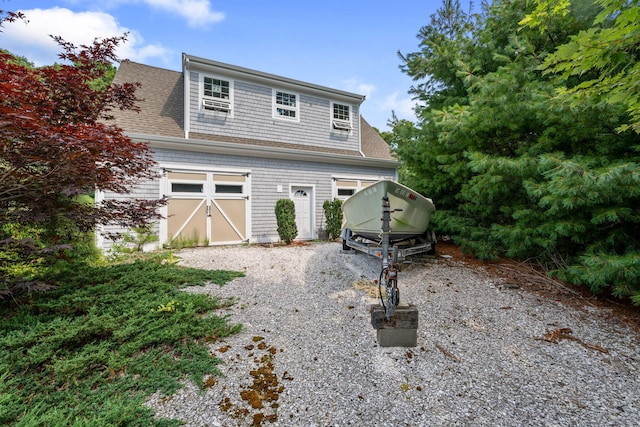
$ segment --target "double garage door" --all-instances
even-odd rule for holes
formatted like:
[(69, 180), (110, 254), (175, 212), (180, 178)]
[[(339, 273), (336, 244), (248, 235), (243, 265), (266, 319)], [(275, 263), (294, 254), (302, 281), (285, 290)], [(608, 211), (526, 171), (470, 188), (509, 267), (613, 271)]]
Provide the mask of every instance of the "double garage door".
[(211, 172), (169, 171), (167, 175), (168, 196), (167, 213), (167, 235), (168, 241), (185, 246), (240, 243), (248, 240), (249, 189), (250, 185), (248, 174), (235, 173)]

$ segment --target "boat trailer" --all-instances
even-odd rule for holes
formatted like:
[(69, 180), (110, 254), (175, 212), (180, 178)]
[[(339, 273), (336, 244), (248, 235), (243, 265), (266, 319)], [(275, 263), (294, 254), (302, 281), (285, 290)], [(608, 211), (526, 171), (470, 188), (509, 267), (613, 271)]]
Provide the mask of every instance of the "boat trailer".
[[(407, 257), (421, 253), (435, 254), (435, 234), (428, 229), (423, 239), (408, 239), (392, 243), (390, 239), (391, 231), (390, 225), (392, 213), (401, 209), (392, 210), (390, 206), (389, 199), (386, 195), (382, 198), (382, 210), (380, 242), (363, 241), (357, 234), (353, 234), (349, 228), (342, 229), (343, 250), (353, 249), (381, 259), (382, 267), (378, 283), (380, 300), (387, 320), (387, 322), (400, 303), (400, 296), (398, 286), (398, 275), (401, 263), (408, 264)], [(406, 244), (413, 240), (415, 240), (415, 244)], [(403, 244), (401, 248), (398, 244)]]

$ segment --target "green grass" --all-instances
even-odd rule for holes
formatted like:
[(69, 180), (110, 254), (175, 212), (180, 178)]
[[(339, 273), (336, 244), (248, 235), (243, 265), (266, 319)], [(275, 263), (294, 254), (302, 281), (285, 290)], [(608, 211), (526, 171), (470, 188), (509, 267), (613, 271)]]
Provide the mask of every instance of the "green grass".
[(146, 398), (157, 390), (170, 395), (180, 387), (180, 380), (188, 377), (201, 386), (205, 374), (219, 374), (216, 367), (220, 361), (208, 353), (206, 343), (239, 331), (242, 326), (230, 323), (224, 314), (215, 311), (229, 305), (231, 301), (180, 291), (185, 285), (202, 285), (209, 282), (221, 285), (243, 273), (224, 271), (208, 271), (181, 267), (151, 259), (144, 259), (130, 263), (99, 267), (81, 267), (59, 278), (60, 286), (56, 291), (33, 296), (29, 302), (19, 306), (9, 305), (8, 300), (0, 303), (0, 425), (35, 426), (53, 426), (180, 425), (176, 420), (154, 421), (152, 411), (142, 405)]

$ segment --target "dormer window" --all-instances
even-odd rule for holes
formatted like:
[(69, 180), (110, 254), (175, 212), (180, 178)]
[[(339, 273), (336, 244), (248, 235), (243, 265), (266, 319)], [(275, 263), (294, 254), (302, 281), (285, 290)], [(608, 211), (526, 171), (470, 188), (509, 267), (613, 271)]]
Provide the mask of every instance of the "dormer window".
[(285, 119), (293, 121), (299, 121), (299, 102), (298, 95), (293, 93), (274, 90), (273, 93), (273, 117)]
[(353, 128), (351, 122), (350, 105), (336, 103), (332, 103), (332, 129), (344, 131), (351, 131)]
[(231, 115), (232, 109), (232, 89), (233, 85), (231, 81), (209, 76), (203, 76), (202, 83), (202, 88), (201, 109), (204, 111), (224, 113)]
[(230, 99), (230, 83), (231, 82), (210, 77), (204, 76), (204, 96), (209, 97), (223, 99)]

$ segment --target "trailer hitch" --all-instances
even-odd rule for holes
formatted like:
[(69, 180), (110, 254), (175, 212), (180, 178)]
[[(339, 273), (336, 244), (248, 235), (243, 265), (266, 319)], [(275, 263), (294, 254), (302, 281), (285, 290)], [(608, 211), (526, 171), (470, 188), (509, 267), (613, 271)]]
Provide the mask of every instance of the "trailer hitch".
[(380, 274), (379, 285), (379, 292), (382, 306), (383, 306), (387, 320), (389, 320), (393, 312), (399, 304), (400, 300), (400, 293), (398, 287), (398, 274), (400, 270), (398, 262), (398, 249), (395, 245), (390, 248), (389, 235), (391, 230), (390, 225), (392, 210), (390, 206), (389, 198), (385, 195), (382, 199), (382, 231), (381, 235), (382, 257), (382, 270)]

